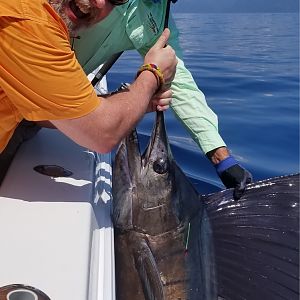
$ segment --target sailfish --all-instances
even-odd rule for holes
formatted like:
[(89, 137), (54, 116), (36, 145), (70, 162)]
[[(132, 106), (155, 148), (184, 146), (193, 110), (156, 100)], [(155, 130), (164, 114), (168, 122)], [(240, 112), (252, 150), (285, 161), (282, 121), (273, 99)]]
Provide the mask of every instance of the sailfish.
[(248, 185), (242, 198), (238, 201), (234, 200), (230, 189), (207, 195), (200, 195), (177, 164), (172, 154), (165, 127), (163, 113), (158, 112), (148, 146), (141, 156), (137, 131), (133, 130), (121, 143), (116, 154), (113, 166), (113, 218), (115, 237), (116, 291), (117, 300), (224, 300), (246, 299), (250, 300), (269, 299), (280, 299), (295, 300), (299, 298), (299, 174), (272, 178), (252, 183)]

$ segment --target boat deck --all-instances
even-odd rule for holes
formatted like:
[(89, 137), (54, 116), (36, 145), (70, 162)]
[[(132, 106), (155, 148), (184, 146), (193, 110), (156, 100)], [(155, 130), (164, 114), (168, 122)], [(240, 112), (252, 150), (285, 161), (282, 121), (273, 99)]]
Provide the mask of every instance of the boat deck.
[[(56, 130), (50, 129), (42, 129), (36, 136), (22, 145), (19, 150), (0, 188), (0, 234), (1, 238), (0, 273), (0, 287), (12, 284), (23, 284), (35, 287), (48, 295), (51, 299), (60, 300), (70, 299), (75, 300), (115, 300), (114, 271), (114, 254), (113, 229), (110, 216), (111, 212), (111, 160), (110, 155), (99, 155), (79, 146)], [(71, 176), (63, 177), (46, 176), (35, 171), (33, 168), (40, 165), (55, 165), (72, 172)]]

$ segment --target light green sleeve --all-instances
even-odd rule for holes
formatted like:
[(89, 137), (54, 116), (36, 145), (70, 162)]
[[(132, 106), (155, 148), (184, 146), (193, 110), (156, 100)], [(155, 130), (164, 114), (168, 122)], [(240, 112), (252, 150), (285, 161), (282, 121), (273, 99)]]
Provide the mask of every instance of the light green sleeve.
[[(179, 42), (178, 36), (179, 34), (174, 21), (170, 15), (169, 26), (171, 31), (171, 35), (168, 43), (175, 49), (178, 60), (178, 63), (174, 80), (171, 87), (173, 94), (173, 98), (171, 107), (175, 114), (175, 115), (188, 131), (193, 139), (195, 141), (205, 154), (212, 150), (226, 145), (218, 131), (218, 119), (216, 115), (209, 107), (206, 101), (205, 96), (197, 86), (189, 70), (186, 68), (182, 59), (182, 51)], [(150, 35), (148, 31), (147, 37), (144, 32), (143, 35), (148, 38), (142, 43), (140, 39), (136, 39), (136, 36), (142, 36), (135, 33), (129, 35), (133, 43), (141, 55), (144, 56), (152, 45), (154, 44), (163, 29), (163, 20), (161, 11), (151, 9), (151, 13), (153, 18), (159, 26), (159, 31), (155, 36), (152, 32), (152, 39), (149, 37)], [(144, 8), (141, 15), (146, 13)], [(138, 16), (138, 9), (136, 13)]]
[(178, 63), (174, 80), (171, 87), (173, 93), (173, 97), (171, 106), (176, 116), (182, 123), (186, 127), (194, 141), (198, 144), (204, 153), (208, 152), (219, 147), (225, 146), (225, 144), (218, 132), (218, 120), (216, 115), (209, 107), (206, 102), (204, 94), (199, 90), (190, 72), (186, 69), (182, 60), (178, 57)]
[(204, 94), (198, 87), (190, 71), (186, 68), (182, 59), (183, 54), (179, 42), (179, 34), (174, 21), (171, 16), (169, 21), (171, 32), (171, 36), (169, 42), (170, 45), (175, 49), (178, 60), (175, 77), (172, 84), (173, 99), (171, 106), (176, 116), (183, 124), (187, 128), (193, 139), (200, 147), (205, 154), (212, 150), (226, 145), (223, 140), (218, 131), (218, 120), (217, 116), (210, 108), (207, 104)]

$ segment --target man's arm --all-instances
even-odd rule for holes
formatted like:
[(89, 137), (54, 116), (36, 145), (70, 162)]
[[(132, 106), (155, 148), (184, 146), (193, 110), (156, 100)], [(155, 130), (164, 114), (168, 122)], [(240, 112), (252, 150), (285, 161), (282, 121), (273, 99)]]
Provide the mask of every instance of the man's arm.
[[(159, 85), (157, 76), (154, 76), (152, 71), (146, 71), (141, 72), (133, 84), (126, 90), (121, 93), (114, 94), (107, 98), (103, 98), (99, 106), (93, 111), (82, 117), (62, 120), (51, 120), (51, 123), (69, 137), (79, 144), (99, 152), (110, 152), (119, 142), (137, 123), (149, 107), (149, 103), (158, 88), (164, 88)], [(165, 47), (169, 36), (169, 30), (165, 30), (157, 42), (149, 51), (145, 57), (144, 64), (154, 63), (160, 67), (164, 80), (167, 84), (173, 80), (177, 62), (174, 50), (169, 46)], [(165, 97), (170, 99), (170, 95), (168, 92)]]
[(66, 120), (52, 120), (51, 122), (61, 131), (79, 144), (95, 151), (103, 153), (111, 151), (128, 132), (132, 128), (134, 127), (146, 111), (150, 100), (157, 88), (156, 78), (149, 72), (143, 72), (129, 88), (128, 90), (111, 96), (106, 98), (102, 98), (99, 106), (92, 112), (83, 117)]

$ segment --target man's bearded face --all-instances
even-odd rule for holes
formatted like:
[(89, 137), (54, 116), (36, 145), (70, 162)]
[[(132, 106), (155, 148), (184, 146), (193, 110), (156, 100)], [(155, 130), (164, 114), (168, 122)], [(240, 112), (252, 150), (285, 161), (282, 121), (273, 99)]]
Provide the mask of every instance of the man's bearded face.
[(104, 19), (112, 10), (113, 6), (109, 1), (105, 0), (48, 0), (50, 4), (61, 17), (65, 23), (69, 31), (70, 35), (76, 35), (76, 33), (79, 29), (90, 26)]

